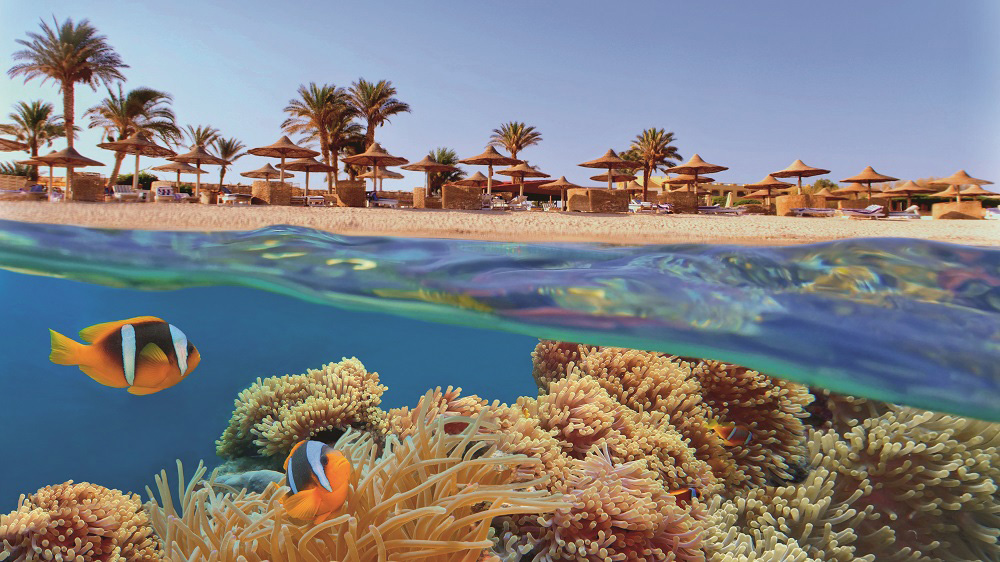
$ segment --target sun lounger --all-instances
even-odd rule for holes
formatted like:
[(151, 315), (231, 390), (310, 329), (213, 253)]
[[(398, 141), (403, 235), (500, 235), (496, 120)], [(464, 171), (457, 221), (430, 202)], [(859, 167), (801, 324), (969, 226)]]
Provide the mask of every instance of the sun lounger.
[(827, 217), (836, 215), (836, 209), (824, 208), (794, 208), (790, 210), (797, 216)]
[(491, 199), (490, 204), (490, 208), (494, 210), (509, 210), (509, 205), (506, 200), (498, 196), (496, 196)]
[(984, 218), (991, 220), (1000, 220), (1000, 206), (994, 208), (989, 208), (985, 209)]
[(114, 185), (112, 194), (114, 199), (121, 202), (139, 202), (140, 194), (135, 191), (131, 185)]
[(241, 205), (250, 205), (253, 197), (251, 194), (235, 193), (223, 186), (220, 190), (218, 198), (218, 204)]
[(664, 203), (660, 204), (655, 205), (659, 211), (665, 213), (674, 213), (674, 206), (670, 203)]
[(731, 216), (743, 215), (746, 211), (746, 209), (742, 207), (722, 207), (718, 205), (714, 205), (710, 206), (698, 206), (698, 213), (703, 214), (713, 214)]
[(881, 205), (870, 205), (864, 209), (840, 209), (843, 215), (850, 218), (878, 218), (883, 216), (884, 207)]
[[(292, 205), (311, 206), (323, 206), (326, 202), (324, 196), (313, 195), (308, 196), (292, 196), (290, 201)], [(374, 205), (380, 202), (396, 201), (394, 200), (383, 199), (372, 203)]]
[(517, 211), (530, 210), (532, 207), (532, 203), (528, 200), (526, 196), (519, 196), (514, 198), (510, 201), (508, 205), (511, 211)]
[(915, 205), (911, 205), (911, 206), (904, 210), (900, 212), (889, 212), (888, 214), (889, 218), (919, 219), (921, 218), (921, 214), (919, 212), (919, 207)]

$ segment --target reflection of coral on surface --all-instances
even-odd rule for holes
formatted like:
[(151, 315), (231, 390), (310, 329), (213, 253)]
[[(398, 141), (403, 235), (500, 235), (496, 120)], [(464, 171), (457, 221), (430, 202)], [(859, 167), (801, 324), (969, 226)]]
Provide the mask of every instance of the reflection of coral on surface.
[[(479, 431), (485, 416), (464, 420), (470, 425), (465, 432), (453, 435), (444, 426), (460, 420), (450, 417), (437, 418), (429, 424), (417, 423), (407, 439), (388, 438), (381, 456), (371, 435), (350, 430), (335, 445), (353, 464), (348, 501), (332, 519), (319, 525), (302, 524), (288, 518), (279, 500), (288, 489), (271, 485), (261, 494), (215, 491), (211, 484), (197, 488), (185, 498), (171, 498), (165, 473), (156, 479), (161, 501), (151, 507), (151, 520), (161, 537), (171, 537), (166, 553), (178, 561), (196, 558), (208, 549), (227, 553), (225, 560), (292, 560), (364, 562), (393, 559), (451, 562), (475, 559), (491, 546), (491, 523), (495, 517), (511, 514), (542, 514), (566, 506), (547, 492), (523, 488), (540, 482), (513, 484), (517, 464), (539, 464), (539, 460), (497, 454), (492, 435)], [(192, 481), (197, 482), (205, 472), (202, 468)]]
[(230, 423), (217, 443), (217, 455), (226, 458), (257, 456), (284, 458), (297, 441), (315, 439), (332, 443), (349, 427), (372, 431), (378, 435), (384, 434), (385, 414), (379, 407), (382, 394), (387, 388), (380, 384), (378, 373), (368, 373), (361, 362), (354, 358), (329, 364), (300, 375), (290, 375), (261, 379), (239, 394)]
[(159, 544), (138, 496), (119, 492), (88, 483), (68, 483), (46, 487), (27, 497), (22, 496), (16, 511), (0, 517), (0, 544), (3, 548), (0, 560), (71, 560), (83, 562), (100, 561), (127, 561), (132, 562), (157, 561), (162, 559)]

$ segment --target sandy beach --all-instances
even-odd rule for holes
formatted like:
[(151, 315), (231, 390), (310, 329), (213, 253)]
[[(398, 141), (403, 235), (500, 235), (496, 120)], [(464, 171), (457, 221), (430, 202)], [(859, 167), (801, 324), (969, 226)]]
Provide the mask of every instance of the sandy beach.
[(779, 244), (799, 244), (858, 237), (903, 237), (984, 246), (1000, 246), (1000, 221), (865, 220), (834, 218), (803, 218), (764, 216), (733, 217), (693, 215), (594, 215), (581, 213), (456, 211), (400, 209), (272, 207), (229, 207), (189, 204), (173, 205), (157, 204), (0, 202), (0, 219), (34, 222), (60, 223), (101, 228), (166, 230), (247, 230), (281, 224), (301, 226), (347, 235), (386, 235), (408, 237), (455, 238), (519, 242), (598, 242), (624, 244), (686, 243)]

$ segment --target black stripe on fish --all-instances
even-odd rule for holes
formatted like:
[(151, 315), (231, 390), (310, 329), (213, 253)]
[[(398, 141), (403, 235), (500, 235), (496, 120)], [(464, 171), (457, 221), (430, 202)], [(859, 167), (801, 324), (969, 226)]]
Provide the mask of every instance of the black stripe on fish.
[[(135, 352), (136, 365), (138, 365), (138, 355), (148, 343), (154, 343), (162, 349), (169, 359), (175, 358), (176, 354), (168, 323), (161, 321), (145, 321), (132, 324), (135, 332), (136, 345)], [(99, 342), (102, 350), (124, 374), (123, 348), (121, 338), (121, 330), (119, 329)]]

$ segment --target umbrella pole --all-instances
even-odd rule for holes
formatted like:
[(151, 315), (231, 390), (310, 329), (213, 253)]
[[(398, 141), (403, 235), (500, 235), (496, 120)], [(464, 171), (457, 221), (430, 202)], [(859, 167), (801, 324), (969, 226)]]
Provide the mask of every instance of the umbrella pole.
[(177, 173), (177, 177), (175, 185), (177, 191), (179, 194), (180, 184), (180, 172), (178, 169)]
[(306, 198), (306, 203), (308, 207), (308, 203), (309, 179), (310, 173), (307, 168), (306, 172), (305, 190), (304, 194)]
[(488, 175), (487, 194), (492, 194), (492, 180), (493, 168), (492, 163), (488, 163)]
[(196, 196), (197, 198), (200, 194), (200, 176), (201, 164), (199, 160), (196, 165), (199, 171), (196, 175), (195, 197)]
[(524, 197), (524, 187), (525, 189), (524, 181), (523, 177), (521, 177), (519, 195), (519, 197)]
[(613, 189), (612, 184), (612, 170), (610, 167), (608, 170), (608, 188), (609, 190)]
[[(137, 153), (135, 156), (135, 170), (133, 176), (133, 181), (132, 183), (133, 191), (136, 192), (138, 191), (138, 183), (139, 167), (139, 163), (140, 155)], [(116, 180), (117, 183), (117, 177)]]
[(798, 177), (798, 185), (797, 194), (800, 195), (802, 194), (802, 177), (800, 174)]
[(52, 196), (53, 186), (53, 166), (49, 163), (49, 172), (50, 172), (48, 184), (48, 191), (47, 195), (50, 201)]
[(285, 155), (283, 153), (281, 157), (281, 162), (279, 174), (279, 184), (283, 184), (284, 176)]

